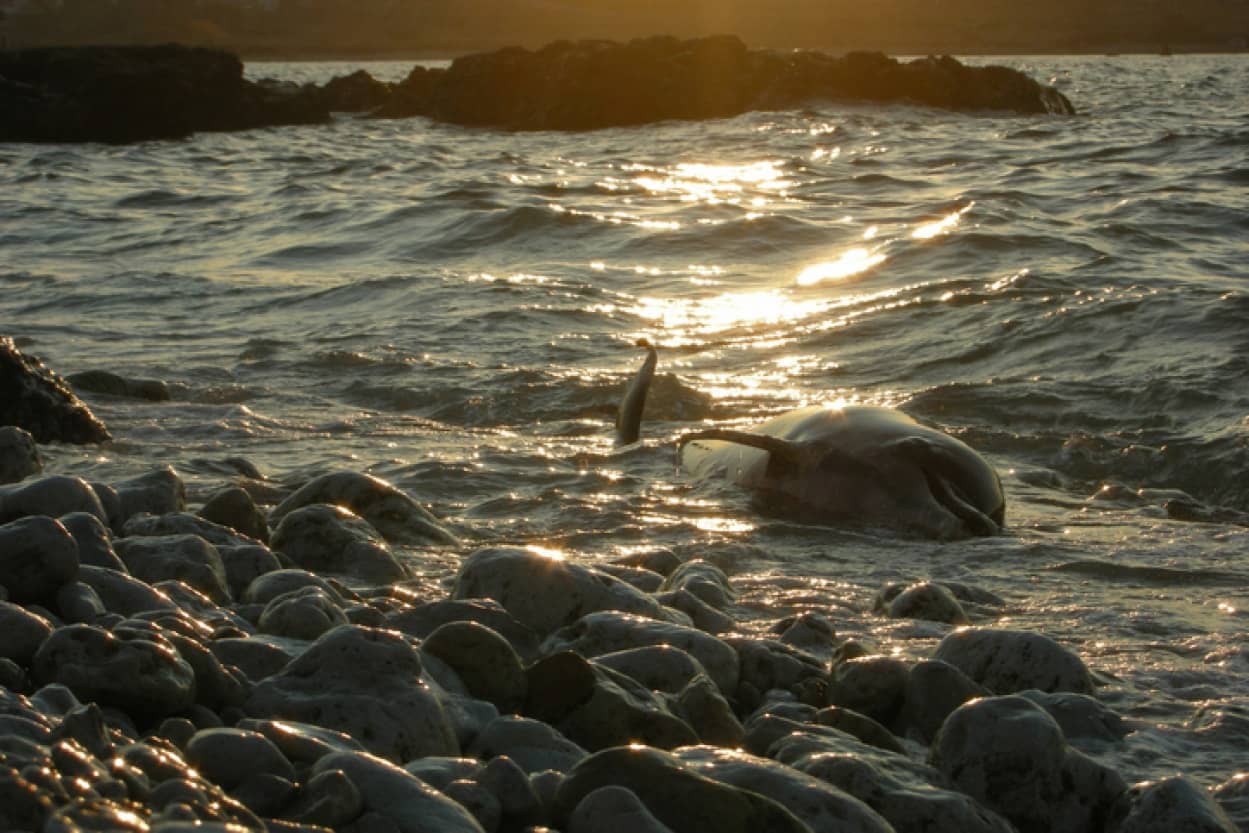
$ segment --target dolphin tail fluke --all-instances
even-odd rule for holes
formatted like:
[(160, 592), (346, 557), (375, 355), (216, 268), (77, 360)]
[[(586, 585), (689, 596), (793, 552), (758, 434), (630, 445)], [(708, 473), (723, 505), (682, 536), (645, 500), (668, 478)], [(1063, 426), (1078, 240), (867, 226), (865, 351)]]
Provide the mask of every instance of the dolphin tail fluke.
[(648, 341), (643, 339), (638, 342), (638, 346), (645, 347), (649, 353), (628, 387), (619, 407), (616, 424), (616, 445), (626, 445), (636, 442), (640, 435), (641, 422), (647, 396), (654, 374), (657, 362), (657, 353), (655, 347)]
[(678, 454), (688, 443), (700, 440), (716, 440), (748, 446), (769, 452), (774, 461), (785, 463), (797, 462), (800, 457), (800, 449), (796, 444), (774, 436), (757, 434), (731, 429), (708, 429), (683, 435), (678, 440)]

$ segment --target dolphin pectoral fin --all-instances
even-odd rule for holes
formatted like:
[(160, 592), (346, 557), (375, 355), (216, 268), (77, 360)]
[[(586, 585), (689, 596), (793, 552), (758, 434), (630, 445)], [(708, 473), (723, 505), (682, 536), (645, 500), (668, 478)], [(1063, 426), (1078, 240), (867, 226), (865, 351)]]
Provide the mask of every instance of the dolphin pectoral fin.
[(644, 339), (638, 342), (638, 346), (646, 347), (649, 353), (628, 387), (618, 409), (616, 424), (616, 445), (627, 445), (637, 441), (640, 434), (640, 426), (647, 396), (657, 363), (657, 352), (653, 345)]
[(973, 535), (982, 536), (993, 536), (1000, 532), (1000, 525), (958, 495), (946, 479), (936, 474), (925, 472), (930, 490), (937, 502), (961, 520)]
[(772, 436), (752, 433), (730, 429), (708, 429), (683, 435), (678, 440), (678, 454), (688, 443), (700, 440), (717, 440), (756, 448), (771, 453), (771, 461), (783, 464), (797, 464), (801, 458), (801, 449), (797, 444)]

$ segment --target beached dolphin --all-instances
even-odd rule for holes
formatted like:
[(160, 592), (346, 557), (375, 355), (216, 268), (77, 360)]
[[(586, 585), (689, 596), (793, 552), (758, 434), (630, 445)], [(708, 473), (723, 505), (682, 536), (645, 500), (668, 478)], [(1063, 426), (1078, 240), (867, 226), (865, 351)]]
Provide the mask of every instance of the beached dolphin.
[[(747, 431), (716, 428), (686, 434), (677, 441), (681, 467), (695, 478), (724, 478), (754, 493), (762, 507), (784, 515), (821, 523), (883, 527), (940, 539), (996, 534), (1004, 524), (1005, 500), (999, 477), (987, 461), (962, 441), (922, 424), (899, 411), (879, 406), (846, 406), (836, 407), (814, 406), (786, 412)], [(656, 353), (648, 343), (649, 355), (623, 399), (617, 423), (618, 441), (636, 441), (646, 392), (654, 372)]]
[(921, 424), (898, 410), (873, 406), (813, 407), (789, 411), (748, 431), (710, 429), (681, 436), (678, 445), (682, 467), (696, 478), (723, 477), (756, 493), (764, 506), (788, 515), (824, 523), (887, 527), (938, 539), (997, 534), (1004, 522), (1005, 502), (998, 474), (978, 453), (959, 440)]

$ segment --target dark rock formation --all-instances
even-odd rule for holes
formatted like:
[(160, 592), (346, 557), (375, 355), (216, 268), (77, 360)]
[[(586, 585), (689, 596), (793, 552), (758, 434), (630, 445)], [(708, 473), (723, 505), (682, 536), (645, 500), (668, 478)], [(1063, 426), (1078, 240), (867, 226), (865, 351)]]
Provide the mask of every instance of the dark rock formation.
[(1070, 114), (1075, 111), (1063, 94), (1005, 66), (969, 67), (948, 56), (902, 63), (878, 53), (851, 53), (840, 58), (816, 51), (751, 51), (734, 35), (687, 40), (661, 36), (630, 41), (559, 41), (536, 51), (515, 47), (460, 57), (447, 70), (416, 67), (400, 84), (385, 84), (361, 70), (319, 86), (245, 81), (240, 60), (228, 52), (183, 46), (50, 48), (0, 52), (0, 110), (12, 115), (0, 123), (0, 141), (74, 142), (81, 141), (125, 142), (184, 137), (194, 132), (325, 122), (331, 111), (362, 112), (389, 118), (424, 116), (453, 124), (523, 130), (583, 130), (657, 122), (728, 117), (752, 110), (788, 109), (820, 99), (909, 103), (948, 109)]
[(673, 119), (701, 119), (733, 116), (751, 110), (791, 108), (822, 99), (909, 103), (958, 110), (999, 110), (1026, 113), (1072, 114), (1074, 109), (1062, 94), (1006, 67), (968, 67), (949, 57), (929, 58), (903, 63), (878, 53), (851, 53), (841, 58), (814, 51), (789, 52), (751, 51), (736, 37), (724, 36), (685, 41), (665, 36), (620, 43), (604, 41), (557, 42), (534, 52), (516, 47), (457, 58), (448, 70), (417, 69), (399, 84), (377, 116), (421, 115), (456, 124), (507, 128), (577, 130), (641, 124)]
[(0, 52), (0, 110), (7, 115), (0, 123), (0, 141), (72, 142), (93, 141), (116, 143), (185, 137), (196, 131), (235, 130), (274, 125), (316, 123), (328, 120), (328, 113), (316, 89), (246, 81), (237, 55), (215, 50), (170, 45), (164, 46), (44, 48)]
[[(0, 425), (14, 425), (26, 430), (40, 443), (61, 442), (84, 444), (103, 442), (111, 439), (109, 432), (84, 403), (76, 397), (62, 378), (38, 360), (21, 352), (10, 338), (0, 336)], [(0, 122), (0, 132), (5, 129)]]

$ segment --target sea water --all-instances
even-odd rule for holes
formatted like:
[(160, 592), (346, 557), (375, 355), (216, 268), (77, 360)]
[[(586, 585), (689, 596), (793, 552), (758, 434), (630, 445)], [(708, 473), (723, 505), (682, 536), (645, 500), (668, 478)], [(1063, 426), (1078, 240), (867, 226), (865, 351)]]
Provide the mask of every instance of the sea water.
[[(515, 542), (591, 563), (657, 547), (724, 566), (743, 593), (735, 614), (757, 631), (798, 610), (825, 612), (842, 635), (907, 659), (929, 656), (945, 627), (873, 615), (872, 596), (887, 583), (929, 578), (971, 583), (1006, 599), (997, 626), (1041, 631), (1079, 652), (1103, 682), (1098, 695), (1131, 722), (1132, 735), (1092, 751), (1131, 781), (1184, 772), (1208, 787), (1247, 767), (1249, 711), (1249, 64), (1244, 57), (1026, 57), (1003, 61), (1063, 90), (1080, 110), (1075, 118), (953, 113), (915, 107), (813, 102), (803, 110), (580, 133), (504, 133), (409, 120), (358, 119), (125, 146), (0, 144), (0, 329), (64, 373), (96, 368), (171, 384), (168, 403), (86, 395), (117, 439), (103, 448), (48, 447), (48, 468), (110, 481), (170, 463), (185, 477), (193, 504), (229, 480), (240, 457), (284, 483), (339, 468), (366, 471), (396, 483), (447, 520), (468, 542), (460, 549), (402, 551), (426, 592), (439, 597), (462, 556), (484, 542)], [(674, 439), (706, 425), (744, 427), (797, 405), (840, 402), (894, 405), (967, 441), (1001, 471), (1008, 503), (1005, 535), (950, 543), (908, 539), (883, 530), (827, 528), (767, 518), (734, 488), (691, 483), (673, 468)], [(659, 345), (660, 365), (638, 446), (612, 449), (614, 405), (642, 355), (640, 337)], [(318, 82), (356, 68), (343, 64), (254, 64), (249, 74)], [(370, 65), (378, 78), (401, 79), (409, 64)]]

